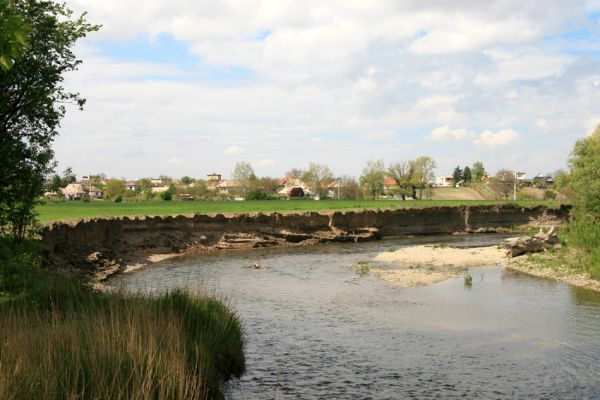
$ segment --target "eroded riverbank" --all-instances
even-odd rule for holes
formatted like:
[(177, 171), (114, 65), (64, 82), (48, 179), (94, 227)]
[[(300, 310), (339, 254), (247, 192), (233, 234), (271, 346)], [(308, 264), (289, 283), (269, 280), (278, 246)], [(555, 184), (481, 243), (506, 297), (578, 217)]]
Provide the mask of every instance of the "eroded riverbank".
[(69, 223), (56, 223), (46, 227), (42, 233), (43, 241), (48, 249), (47, 259), (50, 263), (76, 271), (95, 274), (103, 278), (119, 272), (136, 269), (173, 255), (206, 253), (218, 250), (234, 250), (273, 247), (290, 247), (329, 243), (370, 241), (396, 236), (509, 231), (562, 224), (568, 216), (569, 208), (523, 207), (505, 206), (468, 206), (352, 212), (281, 214), (199, 215), (190, 216), (98, 219)]

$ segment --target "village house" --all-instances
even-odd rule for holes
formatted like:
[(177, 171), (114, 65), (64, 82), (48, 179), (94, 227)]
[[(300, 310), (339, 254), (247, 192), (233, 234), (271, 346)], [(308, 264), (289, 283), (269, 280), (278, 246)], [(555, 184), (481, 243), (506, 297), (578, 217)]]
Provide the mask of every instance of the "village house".
[(62, 194), (66, 200), (80, 200), (89, 197), (93, 199), (100, 199), (102, 196), (102, 190), (88, 184), (79, 182), (69, 184), (64, 188), (60, 190)]
[(141, 188), (140, 181), (138, 180), (131, 180), (126, 182), (125, 186), (127, 190), (135, 191), (139, 191)]
[(232, 195), (236, 193), (240, 188), (241, 186), (239, 182), (235, 180), (224, 180), (215, 185), (215, 188), (220, 194), (225, 195)]
[(454, 185), (454, 178), (451, 176), (440, 176), (436, 177), (436, 186), (439, 187), (453, 187)]
[(283, 186), (278, 190), (277, 194), (279, 198), (288, 198), (292, 197), (292, 192), (295, 188), (297, 193), (301, 189), (304, 196), (312, 196), (313, 194), (309, 187), (300, 179), (292, 176), (288, 176), (280, 179), (277, 181), (278, 185)]
[(210, 182), (220, 182), (221, 180), (221, 174), (218, 174), (213, 172), (213, 173), (207, 175), (207, 181)]
[(550, 176), (539, 173), (532, 180), (532, 185), (538, 188), (542, 188), (543, 189), (548, 187), (552, 187), (554, 183), (554, 179)]

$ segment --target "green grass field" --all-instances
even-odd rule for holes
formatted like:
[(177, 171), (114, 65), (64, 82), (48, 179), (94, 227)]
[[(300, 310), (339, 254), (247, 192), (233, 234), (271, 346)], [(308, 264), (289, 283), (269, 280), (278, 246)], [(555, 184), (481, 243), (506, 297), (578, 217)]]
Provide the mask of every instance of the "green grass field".
[(489, 200), (434, 200), (410, 201), (388, 200), (328, 200), (322, 201), (306, 200), (236, 201), (195, 201), (191, 202), (177, 201), (161, 201), (129, 202), (117, 203), (99, 200), (89, 203), (77, 201), (67, 202), (49, 202), (37, 207), (40, 222), (45, 223), (86, 218), (118, 216), (140, 216), (145, 215), (158, 216), (188, 214), (240, 213), (263, 212), (279, 212), (328, 211), (372, 209), (417, 208), (440, 206), (475, 205), (514, 204), (521, 206), (529, 206), (544, 205), (555, 208), (561, 204), (557, 201), (524, 201), (509, 202)]

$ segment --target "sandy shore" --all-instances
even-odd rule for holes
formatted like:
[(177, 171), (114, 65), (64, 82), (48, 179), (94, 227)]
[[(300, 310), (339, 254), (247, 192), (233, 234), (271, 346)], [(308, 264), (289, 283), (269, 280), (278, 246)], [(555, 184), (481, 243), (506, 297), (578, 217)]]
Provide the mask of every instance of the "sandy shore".
[(426, 245), (428, 246), (415, 246), (403, 248), (392, 252), (382, 252), (375, 257), (376, 261), (400, 264), (398, 269), (374, 269), (373, 273), (383, 279), (405, 287), (419, 287), (434, 284), (458, 276), (470, 267), (497, 265), (506, 265), (507, 261), (503, 250), (495, 246), (476, 248), (454, 248)]

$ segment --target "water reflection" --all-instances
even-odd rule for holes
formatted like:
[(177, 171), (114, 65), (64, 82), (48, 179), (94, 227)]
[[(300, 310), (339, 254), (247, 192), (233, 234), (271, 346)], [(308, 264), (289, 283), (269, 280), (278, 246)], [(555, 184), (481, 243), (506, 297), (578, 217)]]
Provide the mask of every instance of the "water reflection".
[[(225, 253), (179, 260), (143, 270), (113, 282), (130, 290), (159, 291), (182, 286), (205, 290), (227, 299), (243, 319), (247, 341), (248, 373), (230, 388), (230, 398), (371, 398), (375, 399), (420, 398), (574, 398), (600, 398), (600, 377), (597, 367), (600, 362), (600, 296), (563, 284), (533, 278), (496, 267), (472, 269), (473, 287), (466, 290), (461, 278), (418, 289), (404, 289), (370, 276), (360, 277), (351, 266), (359, 261), (372, 259), (378, 252), (409, 244), (443, 240), (454, 246), (473, 246), (499, 243), (500, 236), (471, 236), (422, 237), (353, 245), (332, 245), (307, 248)], [(268, 266), (263, 271), (246, 268), (253, 261)]]

